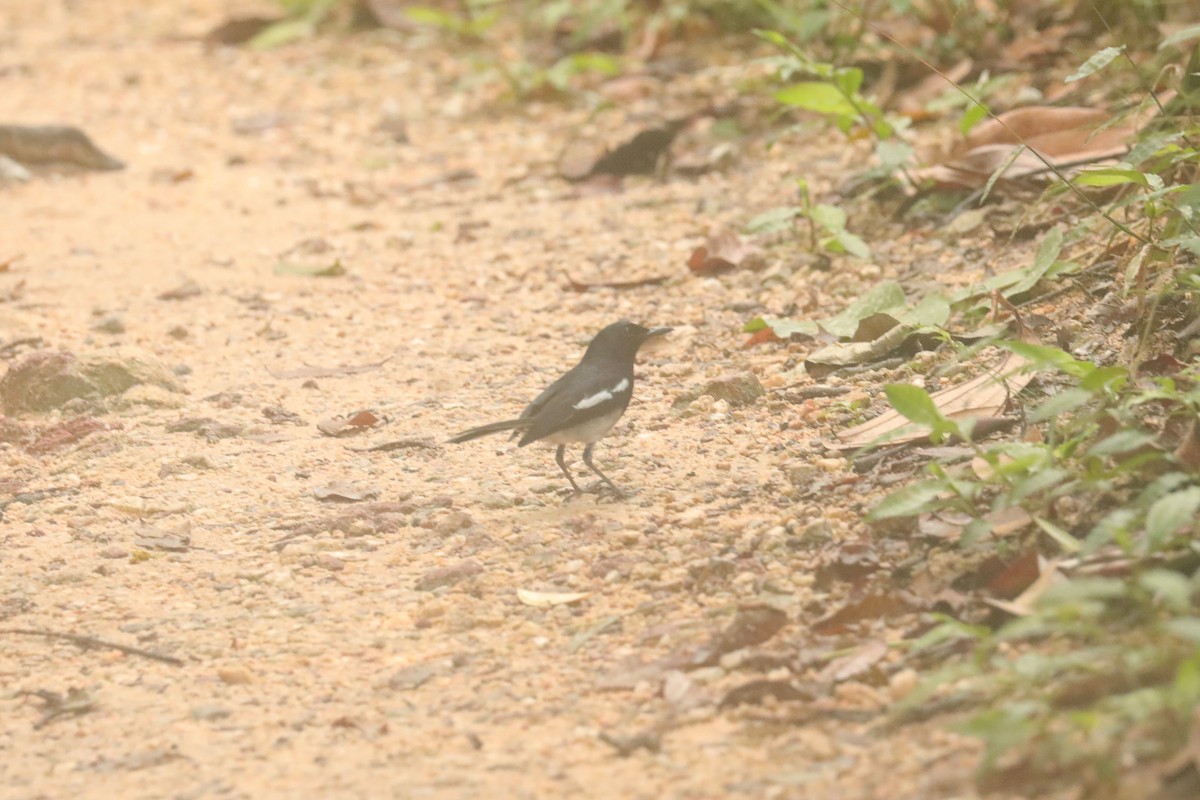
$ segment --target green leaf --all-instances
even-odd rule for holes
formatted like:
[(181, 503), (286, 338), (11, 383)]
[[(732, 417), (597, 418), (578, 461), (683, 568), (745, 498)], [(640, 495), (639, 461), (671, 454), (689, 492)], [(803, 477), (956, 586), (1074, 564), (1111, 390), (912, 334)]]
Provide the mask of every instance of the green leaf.
[(940, 411), (927, 392), (922, 388), (909, 384), (892, 384), (885, 387), (885, 391), (890, 405), (899, 413), (910, 421), (931, 427), (937, 427), (948, 421)]
[(1073, 73), (1064, 79), (1064, 83), (1070, 83), (1092, 75), (1101, 70), (1121, 54), (1125, 48), (1121, 47), (1107, 47), (1094, 54), (1089, 58)]
[(1089, 362), (1079, 361), (1060, 349), (1043, 345), (1019, 341), (1006, 341), (997, 343), (1029, 361), (1038, 369), (1051, 369), (1058, 370), (1077, 378), (1084, 378), (1097, 368)]
[(1048, 231), (1039, 246), (1033, 265), (1033, 270), (1039, 274), (1044, 274), (1058, 258), (1064, 243), (1064, 233), (1061, 227), (1056, 226)]
[(829, 231), (835, 233), (845, 229), (847, 214), (842, 208), (827, 204), (817, 204), (812, 207), (807, 214), (809, 218)]
[(986, 105), (979, 103), (974, 103), (967, 108), (960, 120), (959, 127), (960, 133), (965, 136), (972, 128), (989, 115), (989, 110)]
[(747, 223), (745, 229), (746, 233), (756, 233), (773, 232), (786, 228), (793, 224), (796, 218), (804, 214), (804, 209), (797, 206), (785, 206), (769, 210), (756, 216)]
[(1148, 187), (1150, 183), (1146, 175), (1136, 170), (1113, 167), (1103, 167), (1084, 170), (1073, 179), (1077, 185), (1102, 187), (1129, 184), (1135, 184)]
[(267, 50), (302, 39), (310, 37), (314, 34), (315, 27), (312, 21), (306, 18), (288, 18), (275, 23), (265, 28), (252, 38), (247, 44), (249, 48), (259, 50)]
[(758, 317), (747, 323), (743, 328), (743, 332), (752, 333), (768, 328), (781, 339), (787, 340), (794, 334), (814, 336), (819, 333), (819, 328), (815, 322), (808, 320), (795, 320), (767, 317)]
[(1176, 610), (1185, 611), (1191, 607), (1192, 584), (1190, 580), (1176, 571), (1165, 569), (1151, 569), (1141, 574), (1138, 578), (1139, 583), (1159, 599)]
[(1029, 414), (1029, 421), (1034, 422), (1040, 422), (1052, 419), (1074, 410), (1091, 401), (1094, 397), (1093, 393), (1077, 388), (1070, 388), (1050, 397)]
[(938, 479), (931, 479), (908, 485), (884, 498), (868, 515), (868, 520), (873, 521), (906, 516), (913, 516), (935, 508), (937, 498), (949, 492), (945, 481)]
[(834, 235), (834, 240), (840, 247), (842, 251), (848, 254), (864, 260), (869, 259), (871, 254), (868, 246), (859, 236), (843, 229), (838, 231)]
[(1160, 50), (1177, 44), (1195, 39), (1200, 39), (1200, 25), (1193, 25), (1174, 32), (1163, 39), (1158, 48)]
[(1141, 431), (1129, 429), (1119, 431), (1099, 441), (1087, 450), (1087, 455), (1094, 456), (1103, 456), (1123, 454), (1144, 446), (1153, 442), (1155, 437)]
[(1049, 521), (1035, 515), (1034, 520), (1039, 527), (1062, 548), (1064, 552), (1073, 553), (1079, 551), (1081, 547), (1080, 541), (1060, 527)]
[(892, 314), (901, 322), (921, 326), (944, 326), (948, 320), (951, 312), (949, 300), (943, 294), (929, 294), (915, 306), (897, 311)]
[(876, 156), (884, 167), (893, 168), (901, 166), (907, 163), (914, 153), (914, 147), (898, 140), (881, 140), (876, 146)]
[(868, 292), (849, 304), (843, 311), (833, 316), (819, 321), (820, 326), (831, 335), (842, 337), (853, 336), (861, 320), (876, 313), (889, 313), (905, 307), (906, 298), (900, 285), (893, 281), (884, 281), (872, 287)]
[(1197, 513), (1200, 508), (1200, 487), (1194, 486), (1165, 495), (1154, 503), (1147, 514), (1145, 526), (1152, 547), (1163, 544), (1178, 530), (1186, 524), (1195, 529), (1197, 520)]
[(857, 110), (837, 87), (830, 83), (817, 81), (807, 81), (798, 83), (777, 91), (774, 96), (777, 101), (785, 105), (796, 107), (826, 115), (849, 116), (857, 114)]
[(1180, 617), (1165, 621), (1162, 626), (1164, 630), (1178, 637), (1194, 643), (1200, 644), (1200, 618), (1192, 617)]

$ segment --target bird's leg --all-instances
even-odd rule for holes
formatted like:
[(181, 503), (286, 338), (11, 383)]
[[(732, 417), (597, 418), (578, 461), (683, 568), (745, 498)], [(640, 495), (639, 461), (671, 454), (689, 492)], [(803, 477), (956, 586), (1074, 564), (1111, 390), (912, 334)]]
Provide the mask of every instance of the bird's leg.
[(600, 470), (593, 464), (592, 457), (594, 442), (586, 446), (583, 452), (582, 457), (585, 464), (588, 468), (598, 476), (619, 496), (625, 496), (625, 492), (620, 489)]
[[(576, 494), (582, 493), (582, 491), (576, 483), (564, 460), (565, 450), (565, 445), (558, 445), (556, 452), (556, 461), (563, 473), (567, 478)], [(589, 459), (585, 454), (585, 462)]]

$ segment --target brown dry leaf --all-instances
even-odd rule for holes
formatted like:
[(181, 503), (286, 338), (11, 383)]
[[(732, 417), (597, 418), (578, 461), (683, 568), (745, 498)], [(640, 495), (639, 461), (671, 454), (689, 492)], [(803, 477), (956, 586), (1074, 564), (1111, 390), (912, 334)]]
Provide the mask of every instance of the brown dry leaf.
[(693, 252), (688, 261), (688, 267), (694, 274), (709, 275), (741, 268), (756, 270), (764, 266), (765, 261), (760, 249), (735, 231), (726, 228), (709, 235), (704, 243)]
[(660, 285), (668, 280), (669, 276), (665, 275), (626, 280), (613, 280), (581, 281), (575, 278), (568, 272), (567, 277), (570, 288), (576, 292), (585, 292), (593, 288), (627, 289), (648, 286)]
[(853, 625), (864, 620), (885, 618), (907, 613), (914, 609), (911, 598), (901, 593), (869, 593), (847, 603), (837, 610), (814, 623), (812, 627), (813, 632), (825, 636), (844, 633)]
[[(1028, 360), (1010, 351), (1006, 351), (998, 363), (970, 381), (932, 393), (930, 397), (941, 413), (947, 418), (958, 421), (970, 419), (981, 420), (1000, 417), (1010, 398), (1020, 392), (1032, 378), (1032, 373), (1022, 372)], [(845, 451), (852, 451), (869, 445), (882, 436), (912, 424), (892, 408), (873, 419), (841, 432), (836, 436), (839, 448)], [(900, 444), (923, 440), (927, 435), (924, 431), (915, 430), (910, 433), (889, 439), (888, 444)]]
[(818, 675), (818, 680), (839, 683), (858, 677), (876, 665), (887, 655), (889, 648), (886, 642), (876, 639), (872, 639), (859, 646), (853, 653), (830, 661)]
[(985, 603), (1015, 616), (1027, 616), (1032, 613), (1038, 599), (1049, 589), (1051, 585), (1060, 580), (1065, 580), (1058, 571), (1058, 560), (1047, 561), (1038, 557), (1038, 577), (1019, 596), (1012, 601), (1007, 601), (985, 598)]
[(1148, 120), (1152, 111), (1106, 128), (1113, 118), (1109, 112), (1091, 108), (1034, 106), (1012, 110), (977, 125), (962, 144), (958, 146), (941, 163), (913, 172), (916, 181), (929, 180), (942, 187), (982, 188), (996, 171), (1005, 167), (1001, 178), (1012, 179), (1047, 171), (1046, 165), (1038, 155), (1061, 169), (1097, 162), (1117, 157), (1126, 152), (1132, 139)]
[(701, 649), (692, 660), (691, 667), (708, 666), (717, 663), (722, 655), (766, 642), (787, 624), (787, 614), (781, 610), (765, 604), (755, 604), (741, 607), (728, 627), (713, 637), (710, 643)]

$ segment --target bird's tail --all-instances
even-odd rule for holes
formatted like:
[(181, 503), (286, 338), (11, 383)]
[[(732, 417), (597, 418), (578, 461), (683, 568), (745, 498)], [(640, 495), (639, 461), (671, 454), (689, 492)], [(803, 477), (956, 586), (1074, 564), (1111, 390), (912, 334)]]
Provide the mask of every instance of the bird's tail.
[(526, 418), (496, 422), (463, 431), (450, 438), (447, 443), (460, 443), (469, 441), (489, 435), (503, 432), (520, 430), (526, 428), (531, 424), (531, 420)]

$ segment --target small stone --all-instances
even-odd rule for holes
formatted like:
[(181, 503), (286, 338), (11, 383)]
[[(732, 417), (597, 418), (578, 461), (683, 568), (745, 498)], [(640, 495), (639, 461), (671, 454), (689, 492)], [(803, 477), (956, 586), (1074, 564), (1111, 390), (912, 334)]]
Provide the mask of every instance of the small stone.
[(201, 705), (193, 708), (190, 713), (191, 718), (198, 721), (214, 721), (227, 718), (233, 713), (229, 709), (214, 705)]
[(911, 668), (904, 668), (893, 674), (889, 679), (888, 683), (889, 695), (893, 702), (899, 702), (909, 695), (917, 686), (919, 682), (919, 674)]
[(92, 329), (101, 332), (113, 334), (120, 334), (126, 332), (126, 327), (121, 317), (117, 315), (108, 315), (92, 325)]
[(316, 556), (315, 561), (316, 566), (331, 571), (341, 571), (345, 569), (345, 564), (341, 559), (329, 554), (321, 553)]
[(765, 390), (755, 373), (745, 372), (740, 374), (724, 376), (713, 380), (700, 387), (688, 391), (676, 398), (672, 407), (677, 411), (688, 408), (698, 398), (708, 396), (719, 402), (724, 401), (730, 407), (740, 407), (752, 404), (765, 394)]
[(113, 546), (102, 549), (99, 553), (100, 557), (108, 559), (122, 559), (127, 557), (129, 553), (125, 548), (117, 547)]
[(253, 678), (249, 672), (243, 669), (237, 668), (221, 668), (217, 670), (217, 674), (221, 681), (229, 685), (243, 685), (253, 683)]
[(174, 325), (167, 331), (167, 335), (174, 339), (181, 340), (189, 338), (190, 334), (187, 328), (182, 325)]

